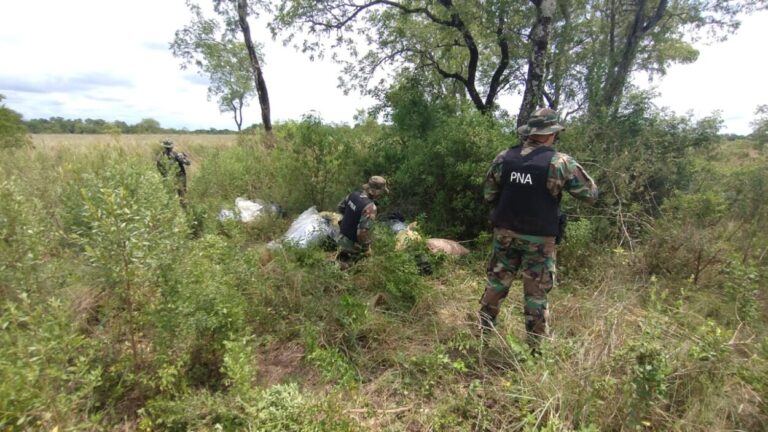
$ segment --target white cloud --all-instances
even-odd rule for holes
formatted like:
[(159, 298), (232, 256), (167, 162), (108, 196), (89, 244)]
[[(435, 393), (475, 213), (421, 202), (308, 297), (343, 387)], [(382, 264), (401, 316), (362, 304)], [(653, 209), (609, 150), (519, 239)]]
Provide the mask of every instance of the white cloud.
[(719, 110), (725, 123), (725, 132), (744, 134), (751, 132), (750, 122), (757, 105), (768, 103), (768, 88), (764, 77), (768, 62), (759, 45), (768, 41), (768, 11), (755, 14), (744, 18), (741, 28), (725, 42), (699, 47), (700, 55), (696, 63), (685, 65), (676, 65), (670, 68), (667, 75), (658, 82), (651, 85), (659, 94), (656, 104), (668, 107), (678, 113), (692, 112), (697, 119)]
[[(40, 0), (33, 2), (4, 2), (0, 8), (0, 47), (4, 65), (0, 73), (0, 92), (7, 96), (7, 105), (29, 118), (60, 116), (70, 118), (97, 118), (135, 122), (151, 116), (167, 127), (208, 128), (235, 128), (229, 114), (220, 114), (215, 102), (206, 100), (206, 79), (180, 69), (178, 59), (173, 58), (168, 47), (175, 31), (188, 23), (190, 16), (183, 0), (168, 1), (134, 0), (129, 2), (113, 0)], [(726, 43), (702, 48), (699, 61), (692, 65), (672, 66), (668, 75), (655, 85), (660, 93), (659, 103), (681, 113), (691, 110), (699, 117), (721, 108), (728, 132), (749, 132), (748, 122), (757, 103), (768, 103), (768, 86), (763, 84), (761, 74), (766, 65), (756, 45), (763, 40), (768, 14), (764, 12), (745, 19), (742, 29)], [(346, 96), (336, 87), (340, 66), (326, 61), (310, 62), (305, 55), (268, 38), (262, 22), (252, 23), (254, 32), (263, 44), (266, 61), (265, 76), (270, 96), (273, 121), (295, 119), (312, 110), (319, 112), (327, 122), (351, 122), (357, 109), (372, 106), (372, 100), (352, 95)], [(260, 121), (258, 101), (254, 100), (244, 113), (246, 125)], [(506, 96), (500, 102), (512, 113), (517, 112), (519, 100), (514, 96)]]

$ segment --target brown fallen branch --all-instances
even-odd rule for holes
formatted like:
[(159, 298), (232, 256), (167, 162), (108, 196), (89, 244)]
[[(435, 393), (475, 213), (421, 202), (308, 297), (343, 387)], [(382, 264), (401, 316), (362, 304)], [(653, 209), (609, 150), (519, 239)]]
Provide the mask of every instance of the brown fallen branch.
[(364, 413), (373, 412), (379, 414), (391, 414), (403, 412), (410, 410), (414, 407), (412, 406), (407, 406), (405, 407), (390, 409), (348, 409), (343, 411), (346, 413)]

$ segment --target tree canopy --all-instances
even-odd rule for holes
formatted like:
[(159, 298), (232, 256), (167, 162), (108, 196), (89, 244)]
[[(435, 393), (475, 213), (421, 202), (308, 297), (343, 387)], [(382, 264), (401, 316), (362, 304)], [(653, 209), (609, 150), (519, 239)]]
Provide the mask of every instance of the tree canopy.
[[(524, 93), (520, 116), (543, 104), (573, 113), (617, 109), (634, 72), (645, 72), (651, 76), (663, 75), (670, 64), (695, 61), (698, 54), (692, 43), (703, 38), (723, 40), (738, 27), (743, 14), (766, 8), (766, 0), (725, 0), (714, 2), (699, 0), (580, 0), (572, 1), (532, 0), (528, 3), (505, 0), (482, 1), (478, 0), (371, 0), (362, 2), (298, 0), (279, 4), (272, 27), (274, 34), (286, 34), (286, 42), (293, 42), (311, 56), (330, 54), (345, 66), (340, 81), (343, 88), (379, 97), (401, 74), (418, 75), (446, 96), (468, 98), (481, 113), (493, 112), (499, 94)], [(308, 36), (296, 41), (302, 31)]]

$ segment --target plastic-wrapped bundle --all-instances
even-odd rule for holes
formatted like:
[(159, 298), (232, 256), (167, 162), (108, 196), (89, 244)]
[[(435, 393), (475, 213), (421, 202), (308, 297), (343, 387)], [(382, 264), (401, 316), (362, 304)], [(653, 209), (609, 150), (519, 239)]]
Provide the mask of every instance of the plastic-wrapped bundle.
[(241, 197), (235, 198), (235, 204), (239, 217), (242, 222), (250, 222), (258, 218), (267, 212), (267, 207), (261, 200), (251, 201)]
[(254, 221), (267, 214), (280, 215), (285, 215), (282, 209), (279, 205), (272, 203), (267, 203), (257, 199), (252, 201), (241, 197), (235, 198), (235, 206), (234, 210), (230, 209), (222, 209), (219, 214), (218, 219), (221, 221), (236, 219), (246, 223)]
[(404, 222), (396, 220), (388, 220), (384, 222), (389, 226), (392, 231), (396, 233), (396, 234), (406, 230), (410, 227)]
[(459, 243), (455, 241), (446, 239), (436, 238), (431, 238), (426, 240), (426, 245), (429, 250), (434, 253), (442, 252), (449, 255), (460, 256), (466, 255), (470, 253), (470, 251)]
[(232, 210), (226, 209), (222, 209), (219, 214), (218, 216), (218, 220), (221, 221), (231, 220), (235, 220), (237, 217), (234, 211)]
[(409, 228), (405, 221), (404, 216), (399, 212), (393, 212), (386, 215), (383, 219), (383, 223), (390, 227), (393, 232), (397, 234)]
[[(333, 239), (338, 231), (338, 229), (333, 222), (333, 218), (317, 211), (316, 207), (312, 206), (297, 217), (291, 225), (282, 239), (282, 243), (288, 243), (296, 247), (305, 248), (320, 243), (326, 239)], [(279, 247), (279, 243), (272, 242), (268, 245), (272, 248)]]
[(406, 249), (409, 245), (417, 243), (422, 239), (421, 235), (416, 231), (417, 226), (417, 222), (413, 222), (397, 233), (396, 238), (396, 250), (402, 250)]

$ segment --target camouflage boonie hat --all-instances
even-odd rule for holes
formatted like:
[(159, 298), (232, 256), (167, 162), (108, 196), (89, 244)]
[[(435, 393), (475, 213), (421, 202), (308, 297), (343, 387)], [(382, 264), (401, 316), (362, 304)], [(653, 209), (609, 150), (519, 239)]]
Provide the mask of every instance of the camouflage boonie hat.
[(371, 176), (365, 186), (370, 189), (374, 191), (380, 192), (389, 193), (389, 190), (387, 185), (387, 181), (384, 177), (380, 176)]
[(531, 128), (526, 124), (517, 128), (517, 132), (520, 138), (525, 139), (530, 135)]
[(173, 141), (169, 139), (166, 139), (162, 141), (162, 146), (166, 148), (172, 148), (174, 144), (173, 145)]
[(529, 135), (545, 135), (554, 134), (565, 129), (563, 126), (558, 123), (558, 113), (554, 110), (550, 108), (539, 108), (530, 117), (527, 125), (530, 129)]

